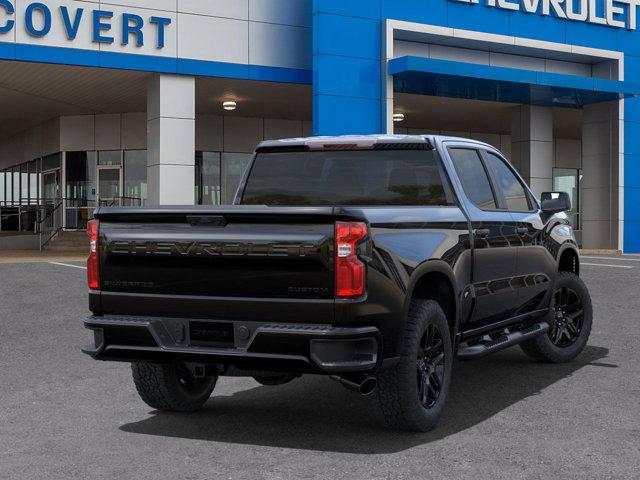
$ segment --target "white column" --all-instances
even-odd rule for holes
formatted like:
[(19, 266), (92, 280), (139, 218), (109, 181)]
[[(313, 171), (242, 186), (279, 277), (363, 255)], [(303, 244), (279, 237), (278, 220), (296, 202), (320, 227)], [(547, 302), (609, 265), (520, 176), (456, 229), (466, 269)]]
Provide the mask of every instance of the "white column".
[(618, 173), (617, 169), (618, 145), (618, 102), (609, 102), (590, 105), (583, 107), (582, 124), (582, 225), (583, 229), (582, 240), (584, 248), (605, 249), (611, 249), (618, 248)]
[(390, 135), (394, 134), (394, 124), (393, 120), (394, 106), (394, 83), (393, 76), (388, 74), (388, 61), (394, 58), (394, 30), (389, 21), (387, 20), (383, 28), (383, 39), (381, 49), (381, 76), (382, 80), (381, 85), (382, 92), (381, 93), (381, 132)]
[(512, 162), (529, 185), (538, 199), (543, 191), (552, 191), (553, 162), (553, 116), (551, 108), (525, 105), (513, 109), (511, 129), (512, 133), (511, 158)]
[(148, 150), (147, 172), (148, 180), (148, 205), (192, 205), (194, 201), (195, 161), (195, 81), (193, 77), (159, 74), (153, 76), (149, 81), (147, 95), (147, 128)]

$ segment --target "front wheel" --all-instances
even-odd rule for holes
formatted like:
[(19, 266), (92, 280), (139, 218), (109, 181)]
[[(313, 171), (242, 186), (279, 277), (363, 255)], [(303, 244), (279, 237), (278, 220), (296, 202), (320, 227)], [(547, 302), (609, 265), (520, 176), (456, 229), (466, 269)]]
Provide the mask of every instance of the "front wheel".
[(210, 376), (202, 378), (196, 378), (186, 366), (179, 364), (160, 364), (139, 362), (131, 364), (133, 378), (138, 394), (145, 403), (151, 407), (160, 410), (179, 412), (192, 412), (200, 409), (209, 398), (217, 382), (217, 376)]
[(592, 324), (592, 305), (590, 295), (586, 286), (580, 277), (570, 272), (560, 272), (557, 279), (553, 296), (550, 307), (550, 328), (548, 334), (537, 337), (521, 344), (522, 350), (529, 356), (539, 361), (551, 363), (563, 363), (571, 361), (579, 355), (586, 345), (590, 335)]
[(387, 425), (400, 429), (423, 432), (431, 430), (436, 424), (440, 416), (448, 394), (451, 375), (453, 355), (450, 331), (446, 317), (439, 304), (434, 301), (413, 300), (411, 304), (404, 331), (404, 341), (400, 359), (396, 366), (380, 373), (378, 379), (377, 400)]

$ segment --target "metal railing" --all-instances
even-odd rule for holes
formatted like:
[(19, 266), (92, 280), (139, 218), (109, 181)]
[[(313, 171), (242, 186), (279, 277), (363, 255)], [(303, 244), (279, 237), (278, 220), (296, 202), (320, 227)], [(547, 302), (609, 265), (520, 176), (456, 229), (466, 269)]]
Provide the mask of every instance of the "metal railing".
[[(35, 222), (38, 210), (41, 206), (41, 199), (17, 199), (13, 201), (0, 201), (0, 231), (6, 230), (11, 231), (32, 231), (34, 222)], [(11, 224), (9, 229), (5, 228), (7, 223)]]
[(138, 206), (142, 206), (143, 200), (138, 197), (132, 197), (122, 196), (114, 198), (109, 199), (101, 200), (100, 199), (99, 206), (109, 207), (120, 206), (132, 206), (136, 207)]
[(117, 206), (142, 206), (144, 201), (140, 198), (123, 196), (99, 201), (82, 198), (37, 198), (25, 199), (6, 202), (0, 202), (0, 231), (2, 231), (2, 225), (8, 221), (11, 223), (9, 230), (22, 231), (32, 231), (40, 237), (40, 247), (41, 251), (62, 229), (81, 230), (86, 229), (87, 222), (92, 219), (94, 210), (98, 207), (104, 206), (108, 207)]
[(63, 215), (64, 199), (56, 199), (53, 203), (42, 205), (38, 210), (38, 216), (34, 228), (34, 233), (39, 235), (39, 245), (41, 250), (54, 238), (56, 237), (63, 228)]

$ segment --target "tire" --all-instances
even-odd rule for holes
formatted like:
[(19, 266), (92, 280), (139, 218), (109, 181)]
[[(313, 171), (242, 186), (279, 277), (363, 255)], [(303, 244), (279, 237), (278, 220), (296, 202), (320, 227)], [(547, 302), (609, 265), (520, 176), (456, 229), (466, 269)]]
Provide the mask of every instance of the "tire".
[(253, 377), (255, 381), (264, 386), (274, 386), (283, 385), (288, 383), (297, 378), (297, 375), (285, 374), (286, 375), (274, 376), (255, 376)]
[(560, 272), (557, 278), (550, 307), (550, 329), (548, 333), (522, 343), (521, 347), (525, 354), (538, 361), (549, 363), (565, 363), (574, 360), (582, 351), (586, 345), (591, 332), (593, 315), (590, 295), (586, 286), (580, 277), (570, 272)]
[(133, 378), (138, 394), (145, 403), (151, 407), (160, 410), (178, 412), (193, 412), (199, 410), (210, 397), (218, 378), (214, 376), (197, 379), (192, 376), (186, 367), (176, 364), (160, 364), (139, 362), (131, 364)]
[[(388, 426), (399, 429), (421, 432), (425, 432), (434, 428), (438, 421), (447, 398), (451, 377), (453, 354), (450, 330), (446, 317), (439, 304), (434, 301), (413, 300), (411, 303), (403, 334), (403, 345), (399, 362), (393, 367), (378, 374), (378, 385), (376, 399), (385, 421)], [(426, 388), (426, 395), (423, 381), (426, 377), (431, 388)], [(427, 345), (431, 345), (430, 349), (423, 349)]]

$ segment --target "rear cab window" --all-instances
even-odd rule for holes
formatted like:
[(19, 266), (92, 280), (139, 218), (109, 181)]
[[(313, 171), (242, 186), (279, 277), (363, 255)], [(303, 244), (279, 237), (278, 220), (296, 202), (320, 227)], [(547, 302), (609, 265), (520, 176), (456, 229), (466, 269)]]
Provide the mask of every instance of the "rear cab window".
[(426, 149), (404, 150), (385, 150), (311, 151), (267, 152), (257, 154), (247, 178), (241, 201), (245, 205), (269, 205), (306, 206), (339, 205), (380, 206), (387, 205), (428, 206), (453, 206), (455, 202), (440, 160), (435, 151)]

